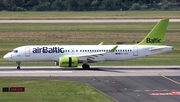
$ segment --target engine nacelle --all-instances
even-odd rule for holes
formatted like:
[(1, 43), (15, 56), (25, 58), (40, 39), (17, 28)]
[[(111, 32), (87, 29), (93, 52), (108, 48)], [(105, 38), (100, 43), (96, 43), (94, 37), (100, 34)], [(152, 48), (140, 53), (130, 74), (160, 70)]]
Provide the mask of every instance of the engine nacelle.
[(78, 65), (78, 58), (66, 57), (60, 57), (59, 60), (59, 66), (62, 67), (77, 67)]

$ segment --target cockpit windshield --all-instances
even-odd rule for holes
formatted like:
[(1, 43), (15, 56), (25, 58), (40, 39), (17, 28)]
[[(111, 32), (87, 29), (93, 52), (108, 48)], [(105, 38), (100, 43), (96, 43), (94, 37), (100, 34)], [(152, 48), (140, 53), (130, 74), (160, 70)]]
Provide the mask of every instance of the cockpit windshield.
[(11, 52), (14, 53), (18, 53), (18, 50), (12, 50), (8, 52), (11, 53)]

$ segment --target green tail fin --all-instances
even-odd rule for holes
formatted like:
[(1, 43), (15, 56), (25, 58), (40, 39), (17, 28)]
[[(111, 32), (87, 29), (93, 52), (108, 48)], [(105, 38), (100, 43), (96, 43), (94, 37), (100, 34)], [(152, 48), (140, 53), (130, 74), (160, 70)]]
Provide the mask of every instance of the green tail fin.
[(166, 31), (167, 26), (169, 21), (169, 19), (162, 19), (161, 21), (156, 24), (156, 25), (149, 33), (140, 43), (137, 44), (139, 45), (162, 45), (162, 41), (163, 42)]

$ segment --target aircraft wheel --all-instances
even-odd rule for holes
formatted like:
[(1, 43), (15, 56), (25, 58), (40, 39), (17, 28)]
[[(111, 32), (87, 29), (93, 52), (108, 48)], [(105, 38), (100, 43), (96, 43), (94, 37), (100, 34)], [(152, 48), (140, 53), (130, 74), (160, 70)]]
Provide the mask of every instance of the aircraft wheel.
[(19, 61), (15, 62), (18, 64), (17, 68), (19, 71), (20, 67), (21, 62)]
[(18, 71), (20, 68), (20, 66), (17, 66)]
[(86, 64), (83, 64), (82, 67), (84, 70), (90, 69), (90, 66)]

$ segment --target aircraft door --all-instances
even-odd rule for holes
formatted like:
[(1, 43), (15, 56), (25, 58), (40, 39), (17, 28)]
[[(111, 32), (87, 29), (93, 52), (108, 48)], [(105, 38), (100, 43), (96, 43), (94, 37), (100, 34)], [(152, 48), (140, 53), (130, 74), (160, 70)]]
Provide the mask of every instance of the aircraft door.
[(138, 56), (138, 48), (139, 47), (135, 46), (133, 48), (133, 56)]
[(27, 47), (25, 49), (25, 57), (30, 57), (30, 49), (31, 48)]

